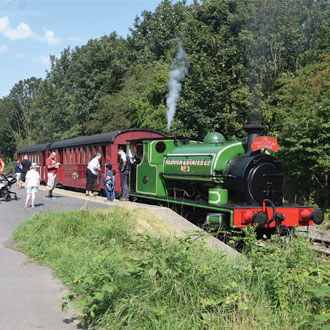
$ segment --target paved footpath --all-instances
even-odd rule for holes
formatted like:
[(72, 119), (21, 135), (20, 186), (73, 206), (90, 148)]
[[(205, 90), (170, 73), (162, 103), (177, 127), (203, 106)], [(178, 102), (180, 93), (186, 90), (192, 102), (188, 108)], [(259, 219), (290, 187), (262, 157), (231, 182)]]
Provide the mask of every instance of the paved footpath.
[[(77, 320), (74, 315), (74, 310), (67, 313), (61, 312), (61, 301), (67, 290), (60, 281), (52, 276), (49, 268), (30, 263), (26, 263), (28, 257), (7, 247), (13, 244), (11, 236), (14, 229), (24, 220), (41, 211), (68, 210), (78, 209), (86, 204), (86, 198), (81, 199), (73, 198), (68, 196), (60, 195), (54, 200), (49, 201), (44, 198), (45, 192), (40, 190), (37, 196), (36, 208), (24, 209), (25, 190), (12, 189), (18, 193), (18, 201), (14, 201), (7, 202), (0, 200), (0, 330), (30, 330), (45, 329), (49, 330), (74, 329), (79, 329)], [(91, 199), (88, 203), (88, 208), (96, 208), (109, 207), (102, 203), (94, 203)]]

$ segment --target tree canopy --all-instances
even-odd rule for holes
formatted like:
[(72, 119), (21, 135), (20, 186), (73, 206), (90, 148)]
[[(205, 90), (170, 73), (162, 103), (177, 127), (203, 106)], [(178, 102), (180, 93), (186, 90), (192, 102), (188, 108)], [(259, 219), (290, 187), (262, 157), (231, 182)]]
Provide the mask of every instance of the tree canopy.
[(292, 182), (304, 182), (315, 194), (316, 201), (321, 204), (321, 189), (328, 189), (329, 147), (329, 89), (326, 81), (329, 62), (330, 28), (330, 13), (328, 0), (196, 0), (190, 6), (184, 1), (163, 0), (153, 12), (145, 11), (133, 21), (129, 36), (125, 39), (113, 32), (91, 40), (81, 47), (63, 49), (59, 57), (51, 55), (51, 67), (44, 80), (32, 77), (14, 85), (8, 96), (0, 98), (0, 113), (4, 120), (0, 122), (1, 156), (12, 157), (19, 146), (132, 127), (143, 127), (165, 131), (167, 126), (166, 119), (166, 98), (169, 92), (168, 79), (180, 40), (188, 57), (189, 64), (187, 73), (181, 82), (181, 91), (170, 133), (200, 139), (209, 131), (216, 130), (227, 136), (246, 137), (242, 128), (247, 122), (264, 121), (269, 132), (278, 136), (282, 149), (279, 156), (288, 168), (290, 190), (292, 197), (300, 188), (306, 197), (309, 190)]

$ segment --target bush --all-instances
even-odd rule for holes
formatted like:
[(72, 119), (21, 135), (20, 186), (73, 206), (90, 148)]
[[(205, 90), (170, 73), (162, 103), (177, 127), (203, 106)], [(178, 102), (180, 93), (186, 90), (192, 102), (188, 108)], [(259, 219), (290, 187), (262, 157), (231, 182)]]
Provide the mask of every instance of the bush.
[(210, 251), (203, 243), (198, 243), (190, 236), (178, 239), (156, 238), (147, 233), (137, 234), (134, 229), (134, 213), (121, 209), (114, 209), (105, 212), (79, 211), (65, 213), (39, 214), (22, 224), (14, 233), (14, 238), (19, 242), (21, 250), (27, 253), (37, 261), (52, 267), (55, 275), (59, 276), (73, 290), (63, 301), (64, 310), (73, 299), (79, 309), (83, 326), (116, 329), (243, 329), (288, 329), (317, 328), (329, 321), (330, 292), (328, 284), (330, 273), (328, 262), (308, 248), (308, 243), (301, 238), (293, 240), (286, 248), (275, 242), (263, 248), (256, 248), (253, 234), (249, 233), (249, 245), (247, 258), (229, 258), (218, 252)]

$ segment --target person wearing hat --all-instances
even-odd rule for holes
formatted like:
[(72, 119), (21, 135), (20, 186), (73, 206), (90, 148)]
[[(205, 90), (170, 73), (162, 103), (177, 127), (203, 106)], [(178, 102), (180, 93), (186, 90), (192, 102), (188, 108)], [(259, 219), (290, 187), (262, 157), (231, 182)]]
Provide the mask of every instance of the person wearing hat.
[(32, 163), (31, 168), (26, 174), (25, 179), (26, 184), (27, 194), (24, 207), (26, 208), (30, 206), (29, 202), (31, 196), (31, 207), (34, 208), (35, 206), (36, 193), (37, 193), (40, 186), (40, 176), (36, 169), (38, 166), (36, 163)]
[(47, 181), (46, 196), (45, 198), (50, 200), (54, 199), (53, 192), (54, 189), (56, 185), (57, 170), (60, 166), (61, 164), (60, 163), (55, 161), (56, 157), (56, 152), (52, 151), (50, 155), (46, 160), (47, 176)]
[(100, 170), (100, 162), (99, 164), (101, 157), (102, 157), (100, 153), (97, 153), (93, 159), (89, 162), (87, 167), (86, 170), (86, 180), (87, 178), (86, 187), (86, 196), (93, 196), (92, 189), (92, 187), (97, 176)]

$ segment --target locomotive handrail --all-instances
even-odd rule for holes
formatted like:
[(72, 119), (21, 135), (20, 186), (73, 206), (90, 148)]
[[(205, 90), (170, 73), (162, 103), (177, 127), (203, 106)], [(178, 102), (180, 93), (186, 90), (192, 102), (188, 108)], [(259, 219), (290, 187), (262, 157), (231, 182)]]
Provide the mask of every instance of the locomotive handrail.
[(202, 174), (195, 174), (179, 173), (170, 173), (160, 172), (160, 175), (176, 176), (180, 176), (180, 177), (184, 176), (197, 177), (208, 177), (223, 178), (223, 175), (218, 175)]
[(184, 157), (188, 158), (192, 156), (200, 156), (198, 157), (202, 156), (211, 157), (211, 158), (215, 155), (209, 154), (204, 154), (194, 155), (188, 154), (190, 155), (186, 154), (188, 155), (182, 154), (171, 154), (167, 155), (163, 155), (163, 157)]

